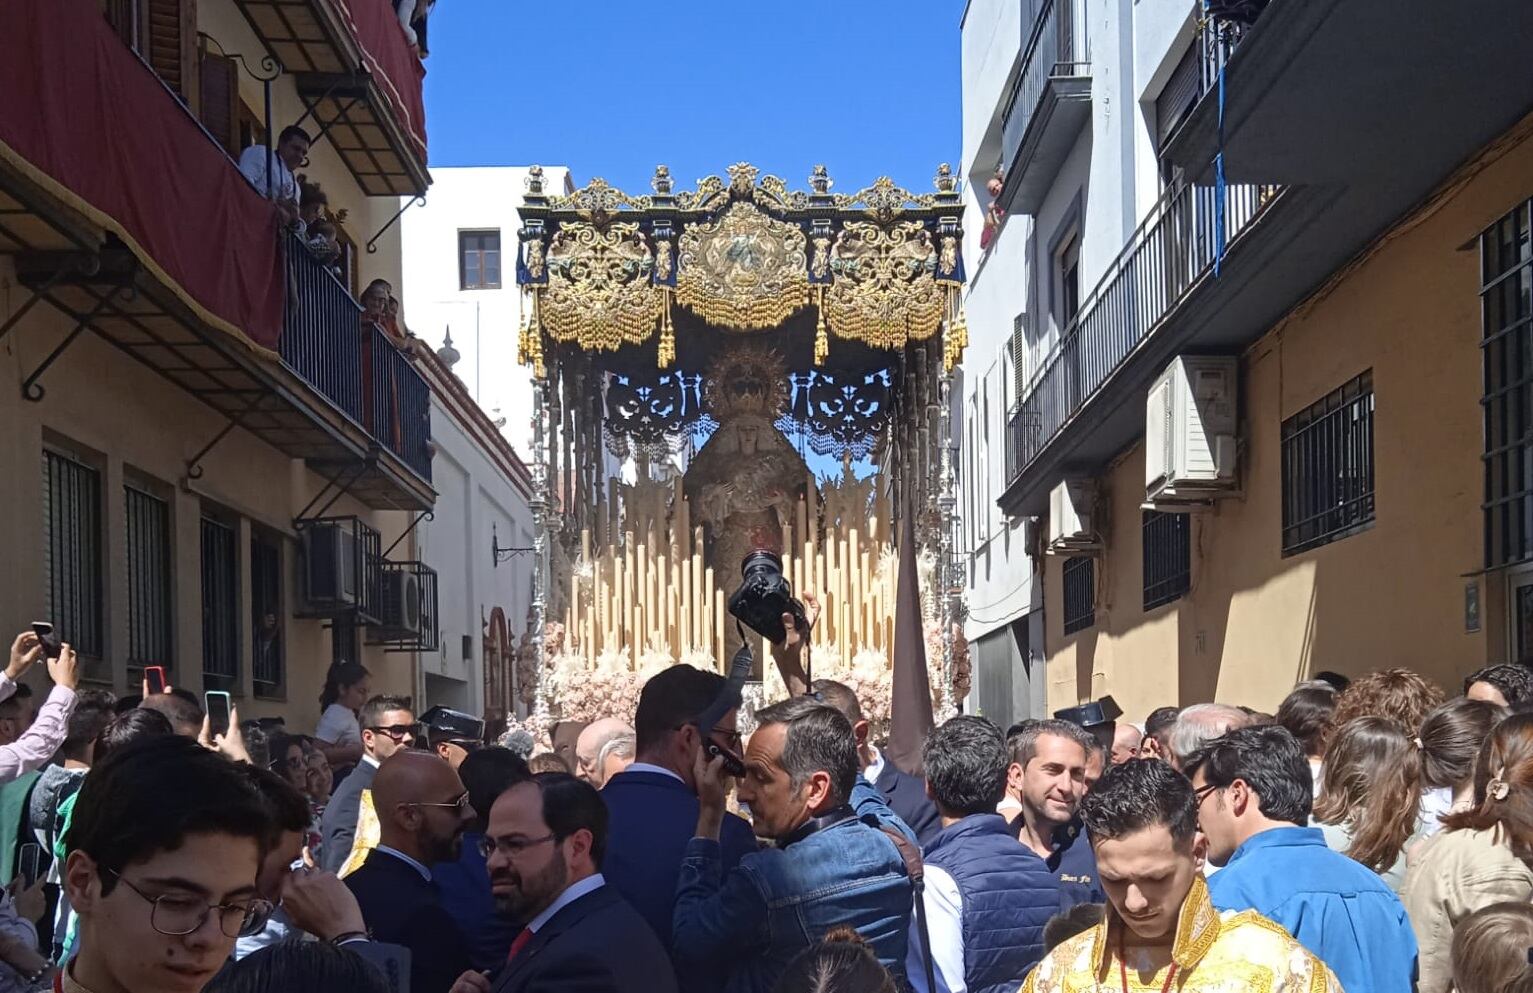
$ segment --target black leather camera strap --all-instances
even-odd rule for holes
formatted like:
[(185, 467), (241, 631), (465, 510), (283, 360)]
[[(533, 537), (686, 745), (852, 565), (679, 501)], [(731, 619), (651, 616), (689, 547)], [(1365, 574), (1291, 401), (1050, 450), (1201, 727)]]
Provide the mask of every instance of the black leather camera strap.
[(896, 829), (882, 825), (883, 831), (895, 845), (904, 863), (912, 886), (914, 909), (916, 916), (927, 990), (936, 989), (928, 926), (924, 906), (924, 864), (918, 848), (903, 834)]

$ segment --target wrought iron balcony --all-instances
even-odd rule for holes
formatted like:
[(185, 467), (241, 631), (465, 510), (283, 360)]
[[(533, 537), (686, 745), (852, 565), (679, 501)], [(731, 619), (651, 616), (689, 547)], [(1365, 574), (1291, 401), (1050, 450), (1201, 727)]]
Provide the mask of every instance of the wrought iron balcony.
[(1032, 214), (1038, 209), (1050, 185), (1090, 117), (1091, 81), (1089, 42), (1084, 24), (1078, 24), (1073, 0), (1044, 0), (1026, 43), (1022, 63), (1002, 114), (1002, 168), (1006, 182), (1000, 200), (1007, 212)]
[(429, 443), (430, 388), (407, 356), (381, 327), (373, 323), (364, 329), (362, 343), (365, 366), (369, 373), (364, 389), (366, 405), (364, 425), (370, 433), (428, 483), (431, 478), (431, 455)]
[(1220, 250), (1236, 242), (1281, 195), (1281, 188), (1270, 186), (1230, 186), (1222, 212), (1215, 188), (1181, 183), (1170, 188), (1138, 228), (1067, 327), (1060, 340), (1029, 381), (1018, 406), (1011, 414), (1007, 447), (1007, 482), (1015, 481), (1114, 372), (1166, 321), (1194, 288), (1211, 275)]

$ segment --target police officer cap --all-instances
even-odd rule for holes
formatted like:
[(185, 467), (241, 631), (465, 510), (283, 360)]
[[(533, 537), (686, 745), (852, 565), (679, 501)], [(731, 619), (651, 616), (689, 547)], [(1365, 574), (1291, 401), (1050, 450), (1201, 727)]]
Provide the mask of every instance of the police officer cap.
[(434, 740), (461, 740), (482, 742), (485, 731), (485, 726), (482, 720), (460, 711), (436, 705), (421, 715), (421, 722)]
[(1067, 708), (1054, 712), (1053, 717), (1088, 728), (1112, 723), (1124, 713), (1110, 694), (1098, 700), (1089, 702), (1076, 707)]

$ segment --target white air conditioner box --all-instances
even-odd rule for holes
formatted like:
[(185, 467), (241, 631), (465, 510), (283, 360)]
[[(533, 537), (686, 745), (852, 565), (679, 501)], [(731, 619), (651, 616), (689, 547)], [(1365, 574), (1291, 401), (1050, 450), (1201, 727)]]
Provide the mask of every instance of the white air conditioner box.
[(1220, 356), (1180, 356), (1170, 364), (1150, 390), (1147, 401), (1145, 454), (1147, 499), (1153, 503), (1171, 504), (1209, 500), (1234, 490), (1237, 484), (1237, 358)]
[(381, 611), (383, 621), (379, 626), (395, 637), (419, 637), (424, 631), (421, 598), (420, 580), (414, 573), (391, 569), (383, 572), (381, 579), (382, 602)]
[(1089, 480), (1064, 480), (1051, 491), (1050, 500), (1048, 553), (1071, 555), (1099, 549), (1101, 545), (1093, 523), (1093, 506), (1095, 499), (1095, 486)]

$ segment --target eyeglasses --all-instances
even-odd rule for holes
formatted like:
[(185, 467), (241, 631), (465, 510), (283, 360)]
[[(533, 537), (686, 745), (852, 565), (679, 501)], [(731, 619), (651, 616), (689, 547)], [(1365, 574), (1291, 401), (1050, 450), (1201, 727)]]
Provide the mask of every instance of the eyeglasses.
[(460, 811), (464, 810), (469, 805), (469, 795), (466, 791), (455, 800), (450, 802), (417, 802), (408, 804), (412, 806), (450, 809), (454, 809)]
[[(739, 752), (743, 743), (743, 734), (737, 730), (730, 730), (715, 727), (709, 734), (726, 736), (724, 741), (732, 751)], [(688, 723), (675, 726), (670, 730), (678, 731), (688, 727), (696, 727), (696, 724)]]
[(479, 840), (478, 848), (482, 856), (487, 859), (498, 850), (508, 858), (514, 858), (533, 846), (556, 840), (557, 836), (551, 833), (543, 837), (530, 839), (513, 837), (493, 838), (486, 836)]
[(1208, 784), (1200, 788), (1194, 790), (1195, 805), (1200, 806), (1205, 798), (1211, 793), (1217, 790), (1224, 788), (1216, 784)]
[(211, 912), (218, 911), (219, 927), (224, 935), (231, 938), (249, 937), (263, 930), (272, 911), (272, 904), (262, 899), (253, 899), (247, 904), (211, 904), (198, 898), (176, 895), (150, 896), (115, 870), (103, 869), (151, 905), (150, 923), (156, 932), (168, 936), (183, 936), (191, 934), (201, 928)]
[(420, 727), (419, 723), (406, 725), (375, 726), (365, 729), (377, 733), (384, 734), (397, 743), (408, 737), (418, 736)]

